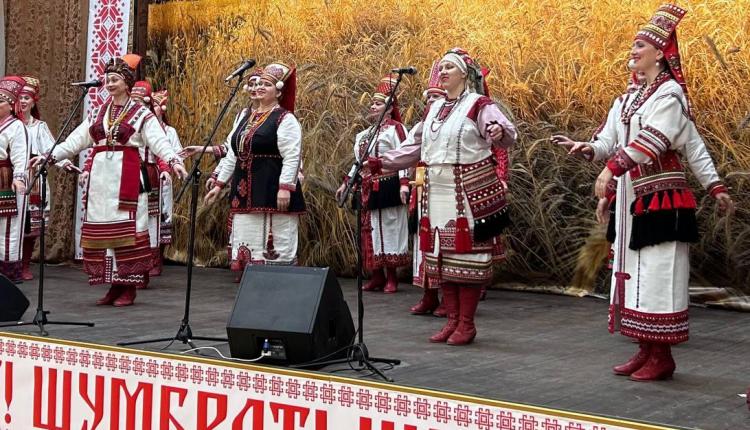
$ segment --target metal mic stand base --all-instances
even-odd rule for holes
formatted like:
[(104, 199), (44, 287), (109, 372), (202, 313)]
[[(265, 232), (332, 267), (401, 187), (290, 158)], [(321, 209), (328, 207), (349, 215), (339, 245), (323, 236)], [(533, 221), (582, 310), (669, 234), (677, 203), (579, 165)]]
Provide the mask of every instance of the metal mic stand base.
[(196, 347), (192, 340), (214, 341), (219, 342), (227, 342), (229, 339), (198, 336), (193, 336), (189, 322), (183, 321), (180, 326), (175, 336), (155, 339), (151, 339), (142, 341), (122, 342), (117, 343), (118, 346), (128, 346), (144, 344), (167, 342), (172, 342), (179, 341), (183, 344), (187, 344), (192, 348), (196, 348)]

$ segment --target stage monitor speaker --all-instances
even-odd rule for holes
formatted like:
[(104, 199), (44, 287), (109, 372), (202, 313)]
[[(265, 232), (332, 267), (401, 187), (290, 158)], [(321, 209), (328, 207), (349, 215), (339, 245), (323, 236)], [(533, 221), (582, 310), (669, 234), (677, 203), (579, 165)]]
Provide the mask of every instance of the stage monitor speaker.
[(337, 358), (346, 356), (347, 351), (333, 353), (351, 344), (355, 333), (352, 318), (335, 275), (327, 268), (287, 266), (251, 265), (245, 268), (233, 309), (227, 324), (227, 333), (232, 357), (249, 359), (259, 357), (264, 348), (269, 351), (268, 361), (287, 364), (306, 363), (319, 358)]
[(20, 321), (30, 304), (28, 300), (15, 284), (6, 277), (0, 274), (0, 322)]

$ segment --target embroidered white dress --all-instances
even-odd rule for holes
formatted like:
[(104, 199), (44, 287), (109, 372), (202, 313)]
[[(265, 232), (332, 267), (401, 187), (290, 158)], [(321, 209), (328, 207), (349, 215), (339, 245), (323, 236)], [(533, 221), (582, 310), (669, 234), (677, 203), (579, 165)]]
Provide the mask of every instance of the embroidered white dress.
[(667, 240), (645, 246), (639, 245), (650, 239), (644, 235), (659, 233), (654, 231), (642, 233), (633, 230), (635, 217), (659, 213), (667, 215), (681, 207), (678, 217), (686, 218), (694, 208), (694, 202), (688, 203), (692, 198), (678, 156), (686, 157), (690, 168), (703, 186), (710, 189), (720, 183), (713, 162), (688, 113), (686, 98), (680, 85), (670, 79), (661, 84), (635, 111), (629, 121), (623, 120), (623, 112), (629, 110), (637, 97), (631, 94), (618, 98), (614, 103), (602, 128), (591, 142), (595, 161), (611, 159), (609, 165), (615, 167), (615, 175), (622, 174), (617, 181), (616, 193), (614, 257), (610, 313), (610, 330), (614, 331), (618, 323), (622, 334), (648, 341), (674, 344), (688, 340), (688, 321), (689, 241), (695, 240), (696, 236), (680, 232), (684, 240)]
[(23, 193), (15, 193), (12, 189), (12, 180), (19, 180), (28, 183), (26, 168), (29, 156), (28, 133), (24, 124), (19, 120), (11, 115), (0, 123), (0, 176), (0, 231), (2, 235), (0, 242), (0, 272), (13, 280), (20, 279), (22, 246), (24, 234), (25, 219), (27, 212), (27, 196)]
[[(410, 138), (400, 149), (386, 153), (382, 158), (383, 168), (390, 170), (414, 166), (420, 159), (426, 164), (426, 182), (421, 201), (422, 211), (420, 221), (420, 248), (424, 250), (424, 272), (431, 284), (438, 285), (444, 282), (485, 285), (491, 281), (494, 239), (508, 223), (504, 189), (496, 173), (492, 149), (486, 130), (492, 124), (500, 124), (505, 131), (499, 146), (506, 148), (515, 143), (516, 133), (515, 128), (490, 99), (475, 93), (466, 92), (455, 101), (437, 100), (429, 108), (422, 123), (418, 124)], [(457, 249), (457, 239), (463, 234), (468, 242), (468, 249)], [(458, 234), (457, 221), (464, 218), (469, 230)], [(455, 103), (450, 110), (443, 108), (446, 103)], [(441, 118), (441, 112), (449, 114)], [(477, 238), (478, 229), (483, 232)]]
[[(41, 201), (41, 179), (34, 184), (34, 188), (28, 198), (28, 216), (30, 220), (30, 229), (26, 233), (26, 237), (37, 237), (39, 233), (41, 218), (43, 215), (48, 227), (49, 213), (51, 202), (51, 195), (48, 181), (46, 185), (46, 204), (43, 212), (40, 207)], [(28, 132), (30, 148), (30, 156), (46, 154), (54, 144), (55, 140), (45, 121), (33, 119), (31, 123), (26, 125)], [(32, 181), (32, 175), (36, 173), (34, 170), (29, 170), (29, 181)]]
[(112, 131), (115, 116), (110, 116), (111, 102), (96, 109), (52, 153), (53, 160), (69, 158), (87, 148), (94, 148), (87, 163), (90, 173), (85, 198), (85, 208), (81, 242), (83, 249), (84, 269), (89, 275), (89, 284), (111, 283), (142, 286), (147, 282), (147, 274), (153, 262), (150, 246), (148, 193), (142, 191), (144, 183), (140, 170), (140, 152), (145, 149), (170, 164), (180, 161), (158, 119), (144, 107), (130, 100), (123, 109), (126, 113), (120, 124), (112, 146), (107, 144), (108, 136)]
[[(409, 265), (411, 259), (408, 248), (408, 217), (407, 206), (400, 201), (400, 187), (402, 183), (408, 184), (408, 170), (403, 170), (383, 175), (364, 175), (362, 193), (364, 205), (361, 218), (363, 241), (362, 246), (365, 265), (368, 269), (393, 268)], [(406, 129), (402, 124), (387, 118), (380, 129), (370, 156), (377, 157), (388, 151), (400, 148), (402, 143), (406, 138)], [(371, 135), (374, 131), (374, 126), (371, 126), (356, 135), (354, 146), (355, 159), (359, 161), (365, 152)], [(355, 167), (353, 165), (347, 176), (352, 176)]]

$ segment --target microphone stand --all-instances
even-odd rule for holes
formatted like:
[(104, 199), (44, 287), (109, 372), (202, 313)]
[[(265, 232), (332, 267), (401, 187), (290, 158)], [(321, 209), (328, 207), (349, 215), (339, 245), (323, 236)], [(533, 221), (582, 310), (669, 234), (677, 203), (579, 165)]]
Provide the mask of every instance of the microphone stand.
[(194, 252), (198, 194), (201, 174), (200, 163), (205, 153), (206, 148), (211, 144), (212, 140), (238, 91), (242, 83), (244, 71), (238, 74), (238, 80), (224, 104), (209, 135), (204, 142), (203, 148), (194, 164), (188, 177), (177, 195), (175, 200), (179, 202), (187, 187), (191, 186), (189, 222), (189, 236), (187, 266), (187, 279), (185, 295), (184, 314), (177, 332), (173, 337), (159, 338), (128, 342), (119, 342), (118, 346), (126, 346), (164, 342), (170, 342), (164, 349), (170, 346), (175, 341), (179, 341), (195, 349), (194, 340), (200, 340), (222, 342), (228, 342), (226, 338), (194, 336), (189, 322)]
[[(47, 168), (50, 158), (48, 155), (43, 161), (37, 172), (34, 176), (25, 194), (29, 196), (38, 180), (40, 181), (41, 195), (40, 208), (41, 212), (40, 237), (39, 271), (37, 309), (34, 318), (30, 321), (20, 321), (13, 323), (0, 324), (0, 327), (5, 327), (35, 325), (39, 328), (40, 334), (47, 337), (48, 333), (45, 329), (45, 326), (50, 324), (59, 325), (68, 325), (93, 327), (96, 324), (89, 322), (49, 321), (46, 316), (51, 312), (44, 309), (44, 289), (46, 254), (45, 248), (46, 226), (45, 213), (47, 198)], [(51, 154), (56, 147), (61, 143), (64, 134), (71, 122), (73, 117), (77, 111), (88, 93), (89, 87), (82, 87), (81, 93), (73, 109), (69, 114), (57, 138), (48, 154)]]
[(403, 76), (403, 71), (399, 70), (397, 80), (390, 93), (384, 109), (381, 113), (373, 132), (370, 136), (364, 154), (359, 160), (355, 160), (353, 173), (349, 179), (340, 199), (337, 203), (339, 207), (343, 207), (350, 196), (355, 209), (356, 221), (356, 231), (355, 238), (357, 245), (357, 331), (358, 337), (356, 343), (351, 345), (346, 358), (323, 361), (314, 361), (290, 367), (299, 368), (309, 368), (313, 367), (320, 368), (331, 365), (357, 362), (361, 368), (365, 368), (388, 382), (395, 382), (392, 378), (385, 375), (382, 370), (376, 367), (373, 363), (383, 363), (395, 366), (401, 363), (400, 359), (371, 357), (364, 341), (364, 305), (362, 288), (363, 284), (362, 229), (361, 217), (363, 204), (361, 192), (362, 179), (360, 173), (363, 167), (363, 163), (367, 160), (375, 145), (386, 113), (390, 108)]

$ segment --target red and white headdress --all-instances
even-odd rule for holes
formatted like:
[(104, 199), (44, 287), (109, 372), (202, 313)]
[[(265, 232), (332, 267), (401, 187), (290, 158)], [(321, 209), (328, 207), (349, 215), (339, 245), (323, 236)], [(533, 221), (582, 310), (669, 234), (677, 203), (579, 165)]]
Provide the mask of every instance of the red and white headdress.
[(169, 100), (168, 90), (164, 89), (165, 90), (161, 90), (152, 92), (151, 96), (153, 105), (155, 108), (158, 107), (163, 111), (167, 111), (168, 98)]
[(637, 34), (635, 39), (642, 40), (650, 44), (663, 52), (667, 67), (674, 79), (680, 84), (686, 97), (688, 97), (688, 92), (683, 72), (681, 66), (681, 62), (676, 32), (676, 28), (684, 16), (686, 15), (687, 11), (673, 4), (664, 4), (657, 11), (651, 19)]
[(250, 89), (250, 83), (256, 81), (260, 80), (260, 78), (263, 72), (263, 68), (254, 68), (249, 75), (245, 78), (246, 82), (243, 87), (243, 91), (248, 92)]
[(17, 118), (24, 120), (22, 111), (20, 107), (19, 98), (21, 92), (26, 83), (23, 78), (16, 76), (7, 76), (0, 79), (0, 100), (8, 102), (11, 106)]
[(151, 84), (147, 81), (136, 81), (131, 90), (131, 98), (135, 99), (135, 100), (144, 102), (148, 107), (152, 106), (152, 88)]
[(38, 103), (40, 98), (40, 82), (37, 78), (29, 76), (22, 76), (22, 79), (26, 82), (19, 94), (26, 94), (30, 96), (34, 100), (34, 105), (30, 112), (33, 117), (40, 120), (40, 115), (38, 107)]
[(434, 61), (431, 68), (428, 83), (427, 89), (423, 92), (423, 97), (426, 98), (430, 95), (438, 95), (444, 97), (446, 94), (445, 90), (442, 88), (439, 75), (439, 61)]
[(272, 83), (282, 93), (279, 99), (279, 105), (290, 112), (294, 112), (296, 93), (296, 68), (282, 63), (278, 62), (267, 65), (263, 70), (260, 79)]
[[(373, 94), (372, 98), (387, 103), (389, 97), (396, 83), (396, 78), (389, 74), (382, 78), (378, 84)], [(394, 94), (394, 98), (391, 105), (392, 108), (391, 113), (391, 118), (398, 122), (402, 122), (402, 121), (398, 105), (398, 100), (397, 95)]]
[(485, 77), (489, 74), (489, 69), (482, 68), (477, 61), (470, 57), (467, 51), (461, 48), (456, 47), (448, 51), (440, 61), (448, 61), (456, 65), (461, 71), (467, 75), (468, 91), (478, 93), (489, 97), (489, 91)]

